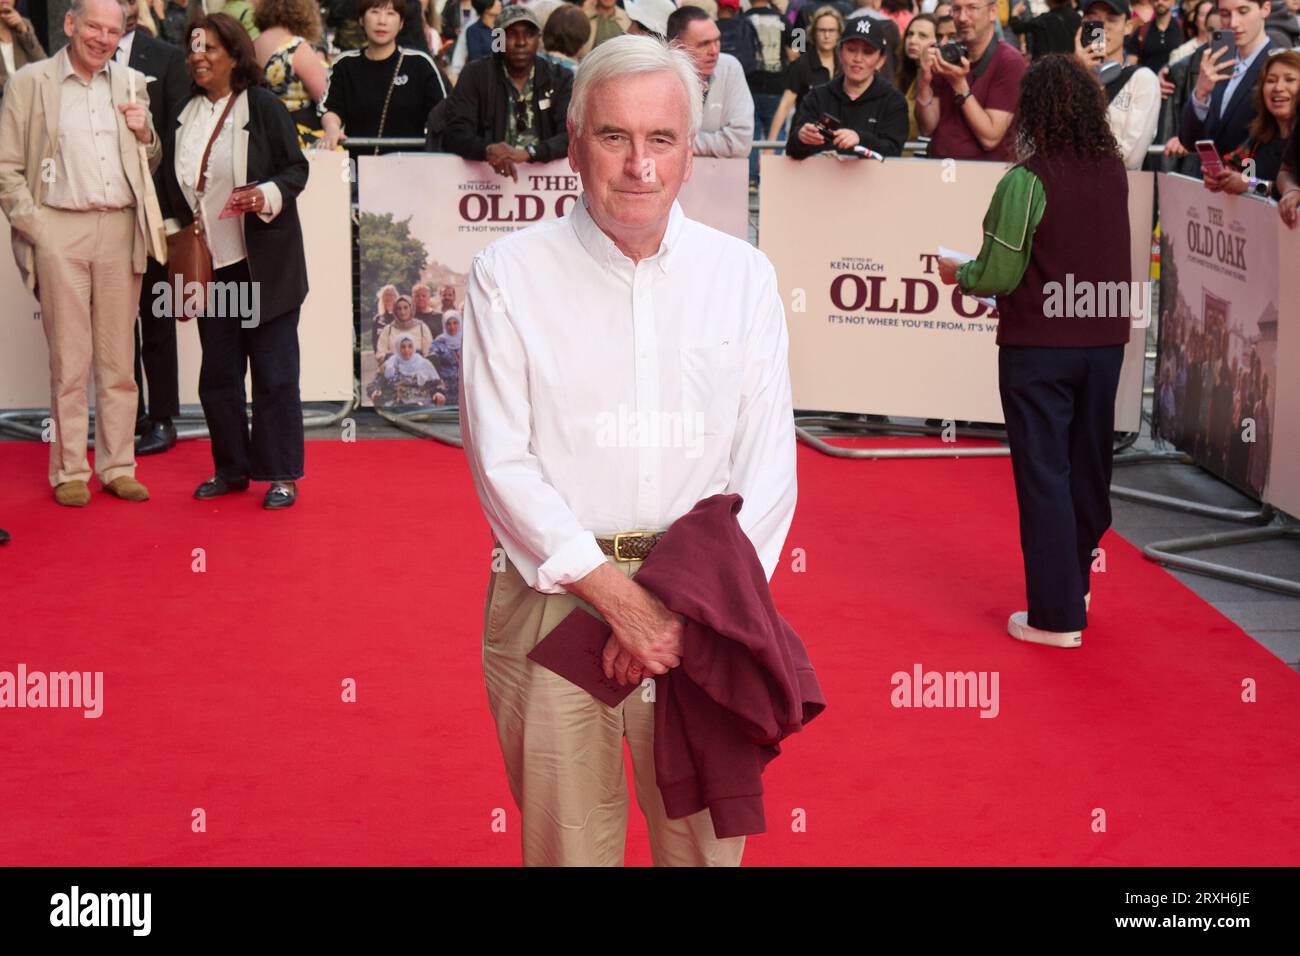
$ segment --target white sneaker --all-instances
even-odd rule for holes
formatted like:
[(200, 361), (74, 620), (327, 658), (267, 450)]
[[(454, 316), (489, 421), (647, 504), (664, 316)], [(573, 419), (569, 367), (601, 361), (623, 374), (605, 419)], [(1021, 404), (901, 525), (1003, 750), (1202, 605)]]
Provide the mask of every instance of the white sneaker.
[(1027, 610), (1013, 613), (1008, 621), (1007, 629), (1010, 636), (1018, 640), (1058, 647), (1081, 647), (1081, 631), (1061, 632), (1046, 631), (1027, 625)]

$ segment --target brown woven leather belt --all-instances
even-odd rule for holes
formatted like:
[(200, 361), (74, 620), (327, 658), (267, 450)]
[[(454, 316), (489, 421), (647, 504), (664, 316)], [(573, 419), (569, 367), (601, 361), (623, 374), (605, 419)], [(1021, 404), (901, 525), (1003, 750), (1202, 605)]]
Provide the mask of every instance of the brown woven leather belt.
[(597, 538), (598, 545), (604, 554), (614, 557), (616, 561), (630, 562), (642, 560), (647, 557), (663, 536), (663, 532), (636, 531), (619, 533), (610, 538)]

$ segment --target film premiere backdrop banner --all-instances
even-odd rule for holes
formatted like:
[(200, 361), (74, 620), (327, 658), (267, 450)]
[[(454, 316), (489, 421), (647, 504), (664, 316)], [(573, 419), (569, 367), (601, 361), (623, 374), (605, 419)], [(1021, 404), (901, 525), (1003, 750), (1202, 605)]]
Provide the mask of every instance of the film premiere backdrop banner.
[[(536, 222), (563, 216), (582, 191), (580, 179), (565, 160), (519, 167), (519, 182), (499, 176), (486, 164), (438, 154), (399, 154), (359, 158), (360, 362), (363, 404), (405, 408), (456, 403), (461, 325), (469, 268), (475, 254), (494, 240)], [(748, 239), (747, 159), (695, 159), (690, 179), (678, 197), (685, 215), (743, 239)], [(401, 352), (406, 335), (412, 339), (405, 355)]]
[[(815, 156), (797, 163), (782, 155), (761, 157), (759, 245), (774, 264), (785, 301), (790, 332), (791, 372), (795, 408), (938, 419), (1003, 422), (997, 378), (996, 319), (990, 307), (941, 284), (935, 262), (940, 246), (974, 256), (981, 250), (983, 214), (1006, 167), (998, 163), (892, 159), (883, 163)], [(1135, 323), (1125, 357), (1116, 404), (1116, 429), (1136, 432), (1140, 424), (1144, 348), (1149, 304), (1153, 174), (1129, 173), (1132, 277), (1129, 292)]]
[(1300, 232), (1282, 225), (1275, 206), (1250, 198), (1208, 192), (1199, 180), (1162, 173), (1159, 189), (1162, 230), (1162, 265), (1155, 411), (1158, 435), (1192, 456), (1195, 462), (1246, 493), (1292, 514), (1300, 514), (1300, 357)]
[[(308, 183), (298, 200), (310, 289), (301, 311), (299, 334), (301, 354), (301, 394), (304, 401), (346, 401), (352, 393), (351, 345), (352, 341), (349, 171), (346, 154), (312, 151), (307, 152), (311, 165)], [(38, 303), (23, 286), (13, 257), (8, 223), (0, 224), (0, 300), (5, 311), (5, 321), (0, 322), (0, 409), (36, 409), (49, 407), (50, 395), (47, 348)], [(177, 322), (180, 400), (183, 405), (198, 405), (197, 386), (202, 353), (195, 321)]]

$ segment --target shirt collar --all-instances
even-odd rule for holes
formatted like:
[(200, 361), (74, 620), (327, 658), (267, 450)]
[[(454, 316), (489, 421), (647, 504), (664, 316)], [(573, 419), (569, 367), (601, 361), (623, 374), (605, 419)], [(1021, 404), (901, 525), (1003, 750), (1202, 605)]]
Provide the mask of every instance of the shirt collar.
[[(69, 77), (76, 76), (80, 83), (81, 78), (76, 72), (71, 62), (71, 59), (66, 47), (60, 51), (62, 58), (62, 65), (60, 69), (60, 81), (66, 81)], [(113, 62), (111, 56), (108, 62), (107, 60), (104, 65), (91, 76), (91, 83), (102, 73), (107, 74), (109, 69), (109, 62)]]
[[(570, 218), (577, 236), (584, 249), (600, 264), (612, 267), (622, 263), (632, 264), (630, 260), (601, 229), (592, 216), (587, 206), (587, 198), (584, 192), (573, 206)], [(658, 253), (650, 259), (656, 262), (663, 273), (668, 272), (680, 247), (685, 217), (678, 202), (675, 198), (671, 208), (667, 227)]]
[[(515, 95), (519, 96), (523, 95), (514, 86), (513, 81), (510, 76), (504, 57), (500, 58), (501, 73), (507, 83), (511, 88), (516, 90)], [(525, 82), (525, 90), (533, 82), (536, 75), (536, 65), (537, 57), (530, 66), (528, 76)]]
[(1238, 75), (1244, 74), (1261, 54), (1271, 46), (1270, 39), (1267, 35), (1264, 35), (1264, 42), (1260, 43), (1259, 47), (1243, 61), (1242, 60), (1237, 69)]

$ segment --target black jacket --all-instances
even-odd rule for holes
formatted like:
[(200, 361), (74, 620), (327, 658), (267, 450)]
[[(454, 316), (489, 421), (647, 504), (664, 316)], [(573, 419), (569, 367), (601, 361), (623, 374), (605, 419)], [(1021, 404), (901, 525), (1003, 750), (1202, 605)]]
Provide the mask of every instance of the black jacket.
[[(442, 149), (469, 160), (485, 161), (487, 145), (505, 141), (508, 88), (500, 53), (490, 57), (467, 64), (446, 103), (441, 141)], [(534, 108), (539, 118), (540, 140), (537, 146), (538, 162), (546, 162), (566, 156), (568, 147), (566, 120), (574, 74), (537, 57), (533, 82)]]
[[(307, 183), (310, 164), (300, 148), (296, 126), (279, 98), (262, 86), (247, 89), (249, 110), (247, 152), (247, 178), (249, 183), (275, 182), (283, 199), (282, 210), (269, 224), (252, 212), (243, 215), (248, 270), (253, 280), (259, 283), (259, 306), (264, 322), (300, 307), (308, 291), (307, 274), (301, 227), (295, 201)], [(178, 220), (182, 227), (189, 225), (194, 217), (177, 178), (174, 159), (170, 159), (159, 167), (164, 180), (158, 197), (164, 217)], [(186, 103), (182, 103), (165, 127), (163, 138), (164, 156), (174, 157), (180, 117)]]
[(786, 148), (787, 154), (796, 159), (801, 159), (821, 151), (834, 150), (833, 142), (815, 146), (806, 144), (798, 139), (798, 130), (806, 123), (817, 123), (824, 112), (839, 119), (842, 126), (858, 133), (862, 145), (888, 157), (900, 156), (909, 131), (908, 109), (905, 97), (896, 88), (877, 77), (857, 100), (850, 99), (844, 92), (844, 78), (841, 74), (825, 85), (812, 88), (804, 98), (794, 118)]
[[(1202, 139), (1213, 139), (1218, 154), (1223, 155), (1243, 144), (1248, 136), (1248, 128), (1254, 116), (1253, 94), (1269, 55), (1270, 41), (1260, 50), (1234, 91), (1234, 95), (1221, 117), (1220, 106), (1228, 80), (1218, 82), (1211, 94), (1208, 113), (1204, 121), (1196, 118), (1192, 93), (1184, 105), (1180, 125), (1180, 142), (1195, 156), (1195, 141)], [(1198, 159), (1191, 175), (1201, 176)]]

